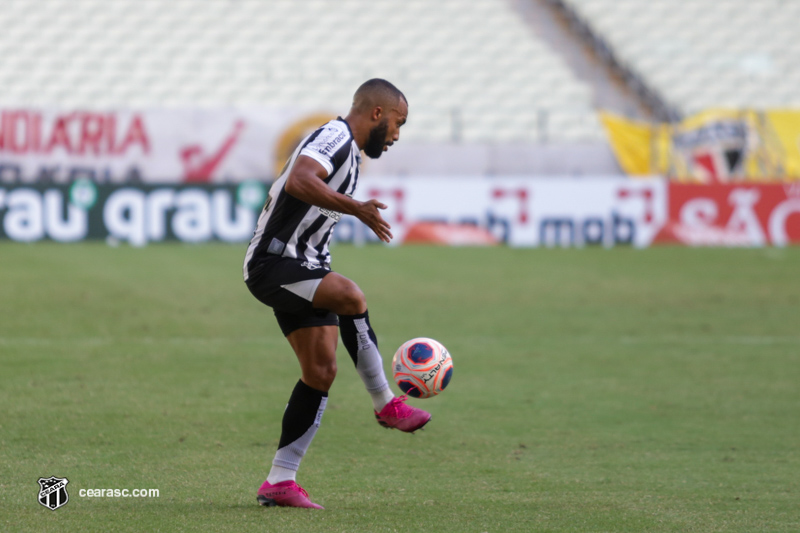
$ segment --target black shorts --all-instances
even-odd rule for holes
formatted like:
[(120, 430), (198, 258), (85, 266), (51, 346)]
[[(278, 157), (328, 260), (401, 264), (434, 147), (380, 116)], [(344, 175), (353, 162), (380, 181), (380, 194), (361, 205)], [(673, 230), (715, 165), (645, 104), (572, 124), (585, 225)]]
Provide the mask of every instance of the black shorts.
[(330, 325), (338, 325), (338, 316), (327, 310), (314, 308), (312, 302), (317, 286), (326, 275), (332, 273), (330, 269), (310, 264), (302, 260), (270, 255), (251, 266), (247, 285), (252, 294), (260, 301), (273, 309), (280, 328), (285, 336), (300, 328)]

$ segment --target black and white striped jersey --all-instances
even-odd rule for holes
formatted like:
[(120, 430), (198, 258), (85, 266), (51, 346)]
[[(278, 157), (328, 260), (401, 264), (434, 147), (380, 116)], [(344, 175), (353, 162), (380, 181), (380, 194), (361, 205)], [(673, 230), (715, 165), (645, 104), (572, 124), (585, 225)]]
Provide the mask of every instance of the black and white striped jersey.
[(352, 197), (357, 185), (360, 160), (360, 152), (348, 124), (340, 117), (327, 123), (302, 140), (290, 158), (280, 176), (272, 185), (265, 205), (259, 217), (255, 231), (246, 253), (243, 269), (244, 279), (248, 280), (250, 267), (259, 258), (269, 254), (301, 259), (313, 266), (329, 268), (331, 262), (329, 248), (334, 227), (341, 217), (341, 213), (313, 206), (286, 193), (284, 187), (290, 171), (299, 155), (311, 157), (321, 164), (329, 173), (324, 183), (338, 192)]

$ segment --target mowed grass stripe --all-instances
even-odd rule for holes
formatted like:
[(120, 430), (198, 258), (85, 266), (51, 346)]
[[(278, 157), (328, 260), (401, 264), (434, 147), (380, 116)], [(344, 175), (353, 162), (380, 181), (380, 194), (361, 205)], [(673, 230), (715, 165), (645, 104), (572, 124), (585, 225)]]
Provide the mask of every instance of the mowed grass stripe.
[[(219, 343), (224, 344), (247, 343), (273, 343), (283, 345), (284, 340), (273, 337), (227, 338), (221, 337), (207, 338), (185, 337), (133, 337), (121, 338), (109, 337), (63, 338), (55, 339), (28, 337), (1, 337), (0, 344), (8, 345), (19, 344), (57, 345), (66, 343), (79, 344), (108, 344), (117, 342), (150, 344), (163, 343), (181, 344), (198, 343)], [(672, 343), (683, 344), (741, 344), (745, 345), (756, 344), (800, 344), (800, 336), (711, 336), (695, 337), (673, 336), (631, 337), (586, 337), (576, 336), (563, 340), (563, 342), (586, 343), (598, 343), (596, 342), (627, 344), (656, 343), (668, 344)], [(468, 343), (493, 342), (492, 336), (475, 336), (465, 335), (460, 338)]]

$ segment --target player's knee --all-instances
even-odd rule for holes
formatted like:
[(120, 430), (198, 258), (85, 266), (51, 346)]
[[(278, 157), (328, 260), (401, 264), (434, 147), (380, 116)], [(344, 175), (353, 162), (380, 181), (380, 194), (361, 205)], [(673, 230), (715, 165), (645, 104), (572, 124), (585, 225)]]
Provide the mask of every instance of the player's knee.
[(319, 386), (320, 390), (324, 390), (327, 391), (331, 386), (335, 379), (337, 372), (337, 366), (335, 361), (331, 362), (327, 362), (324, 364), (317, 365), (314, 370), (315, 375), (315, 379)]
[(359, 287), (354, 283), (349, 283), (341, 292), (339, 296), (340, 309), (337, 314), (346, 315), (353, 315), (365, 312), (367, 308), (366, 300), (365, 296)]

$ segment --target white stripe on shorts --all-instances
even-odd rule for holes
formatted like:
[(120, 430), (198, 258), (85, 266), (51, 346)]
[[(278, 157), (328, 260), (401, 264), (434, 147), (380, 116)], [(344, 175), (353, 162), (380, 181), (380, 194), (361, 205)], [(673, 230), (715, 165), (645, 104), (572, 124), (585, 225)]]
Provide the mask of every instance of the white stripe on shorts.
[(312, 302), (317, 289), (323, 278), (319, 279), (314, 279), (301, 281), (281, 286), (283, 288), (305, 299), (310, 302)]

